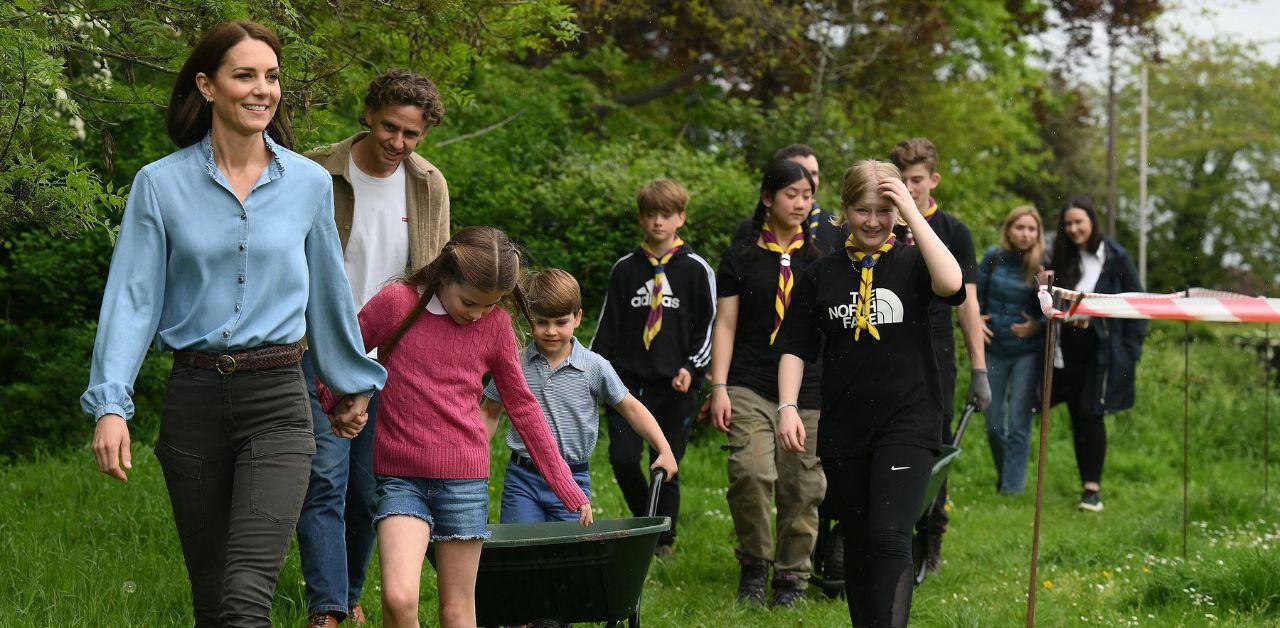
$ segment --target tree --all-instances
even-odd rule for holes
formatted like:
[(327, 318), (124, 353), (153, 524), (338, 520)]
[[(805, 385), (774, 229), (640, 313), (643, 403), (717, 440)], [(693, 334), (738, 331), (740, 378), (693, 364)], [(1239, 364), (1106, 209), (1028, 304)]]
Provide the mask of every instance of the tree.
[[(1221, 286), (1238, 269), (1253, 273), (1275, 292), (1280, 271), (1280, 222), (1275, 208), (1280, 205), (1280, 94), (1272, 88), (1279, 67), (1265, 59), (1255, 47), (1218, 40), (1185, 42), (1178, 53), (1155, 67), (1150, 76), (1150, 163), (1151, 216), (1149, 282), (1154, 289), (1171, 290), (1191, 286)], [(1137, 129), (1137, 84), (1126, 84), (1120, 94), (1126, 116), (1120, 120), (1124, 129)], [(1136, 132), (1127, 134), (1120, 146), (1125, 162), (1125, 181), (1136, 181)]]

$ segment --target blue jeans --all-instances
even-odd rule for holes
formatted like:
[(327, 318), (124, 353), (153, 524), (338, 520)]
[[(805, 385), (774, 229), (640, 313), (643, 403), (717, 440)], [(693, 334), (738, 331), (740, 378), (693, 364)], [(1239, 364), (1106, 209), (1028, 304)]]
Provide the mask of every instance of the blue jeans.
[(311, 402), (312, 421), (316, 444), (316, 454), (312, 460), (309, 485), (297, 527), (299, 549), (308, 603), (308, 613), (331, 612), (343, 618), (360, 599), (375, 539), (373, 520), (377, 507), (376, 484), (372, 463), (377, 394), (371, 399), (368, 408), (368, 422), (355, 439), (342, 439), (333, 434), (330, 423), (316, 396), (311, 356), (308, 351), (303, 357), (302, 366)]
[(988, 378), (993, 393), (991, 402), (985, 412), (988, 439), (998, 477), (998, 491), (1003, 494), (1020, 494), (1025, 488), (1026, 468), (1030, 451), (1030, 439), (1035, 386), (1041, 352), (1033, 351), (1023, 355), (1010, 357), (991, 352), (987, 353)]
[[(548, 483), (536, 470), (517, 465), (513, 463), (507, 464), (501, 503), (500, 519), (501, 523), (534, 523), (564, 521), (577, 521), (579, 514), (575, 511), (569, 511), (555, 494)], [(572, 474), (575, 481), (590, 501), (592, 496), (589, 470)]]

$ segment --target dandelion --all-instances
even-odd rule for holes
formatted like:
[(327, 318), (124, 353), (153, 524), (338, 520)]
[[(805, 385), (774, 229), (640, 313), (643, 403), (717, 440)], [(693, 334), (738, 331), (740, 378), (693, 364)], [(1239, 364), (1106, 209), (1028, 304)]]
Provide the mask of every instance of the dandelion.
[(1108, 571), (1107, 570), (1103, 570), (1102, 574), (1106, 579), (1110, 579), (1112, 578), (1112, 574)]
[(137, 587), (136, 583), (132, 581), (124, 581), (122, 588), (124, 593), (128, 594), (132, 594), (136, 591)]
[(1049, 589), (1050, 589), (1054, 586), (1052, 581), (1046, 579), (1043, 583), (1044, 588)]

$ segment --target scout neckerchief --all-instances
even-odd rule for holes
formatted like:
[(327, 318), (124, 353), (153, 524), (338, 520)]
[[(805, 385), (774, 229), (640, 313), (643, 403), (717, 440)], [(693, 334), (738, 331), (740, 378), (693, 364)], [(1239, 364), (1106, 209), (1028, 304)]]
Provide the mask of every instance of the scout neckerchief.
[[(926, 222), (930, 222), (937, 212), (939, 208), (937, 201), (932, 197), (930, 197), (928, 206), (922, 214)], [(910, 226), (906, 230), (906, 244), (909, 246), (914, 246), (915, 244), (914, 238)]]
[(896, 236), (892, 235), (870, 255), (863, 252), (856, 247), (854, 236), (852, 232), (846, 242), (846, 251), (852, 256), (855, 266), (859, 268), (861, 277), (859, 290), (860, 302), (856, 305), (854, 314), (856, 327), (854, 341), (859, 340), (861, 331), (866, 329), (872, 338), (879, 340), (879, 334), (871, 319), (871, 303), (874, 295), (873, 284), (873, 270), (879, 258), (885, 253), (892, 249), (896, 241)]
[(778, 285), (774, 304), (775, 314), (775, 321), (770, 336), (770, 345), (775, 340), (790, 302), (791, 294), (794, 282), (791, 259), (791, 254), (803, 246), (805, 242), (805, 233), (803, 229), (798, 229), (786, 247), (782, 246), (766, 221), (761, 232), (761, 237), (767, 250), (780, 254)]
[(647, 260), (654, 267), (654, 276), (650, 307), (643, 332), (643, 341), (647, 351), (651, 343), (661, 329), (663, 306), (663, 288), (666, 282), (665, 271), (665, 266), (685, 243), (677, 236), (673, 242), (672, 246), (665, 254), (660, 257), (651, 250), (646, 243), (642, 243), (641, 248)]

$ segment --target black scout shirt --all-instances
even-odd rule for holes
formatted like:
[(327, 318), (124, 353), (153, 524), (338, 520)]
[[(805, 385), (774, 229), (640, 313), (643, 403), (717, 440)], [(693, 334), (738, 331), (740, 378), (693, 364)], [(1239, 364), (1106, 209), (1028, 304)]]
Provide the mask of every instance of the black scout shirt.
[[(963, 222), (954, 216), (940, 209), (928, 220), (935, 233), (955, 258), (960, 267), (964, 284), (977, 284), (977, 269), (976, 254), (970, 230)], [(954, 342), (953, 335), (952, 308), (945, 303), (936, 300), (929, 308), (931, 330), (935, 338), (940, 341), (944, 339), (949, 343)], [(895, 227), (899, 243), (905, 242), (906, 226)]]
[(861, 276), (846, 253), (831, 254), (810, 265), (798, 281), (789, 310), (773, 350), (796, 355), (808, 361), (823, 358), (822, 403), (817, 452), (820, 457), (855, 457), (868, 455), (878, 445), (915, 445), (939, 451), (943, 410), (938, 372), (929, 325), (929, 307), (935, 300), (954, 306), (964, 301), (964, 289), (945, 299), (933, 296), (930, 275), (918, 248), (911, 246), (896, 246), (878, 260), (874, 271), (871, 316), (881, 339), (870, 338), (868, 330), (855, 342), (854, 308)]
[[(730, 366), (726, 384), (745, 387), (768, 399), (778, 400), (777, 374), (780, 355), (770, 348), (770, 336), (774, 323), (780, 254), (760, 248), (756, 243), (743, 240), (728, 247), (723, 254), (716, 281), (718, 298), (739, 296), (737, 324)], [(820, 407), (821, 364), (815, 361), (806, 367), (798, 402), (801, 408), (816, 409)], [(796, 283), (806, 267), (818, 259), (817, 251), (804, 252), (807, 244), (792, 255), (791, 265)], [(797, 290), (793, 284), (792, 299)]]

